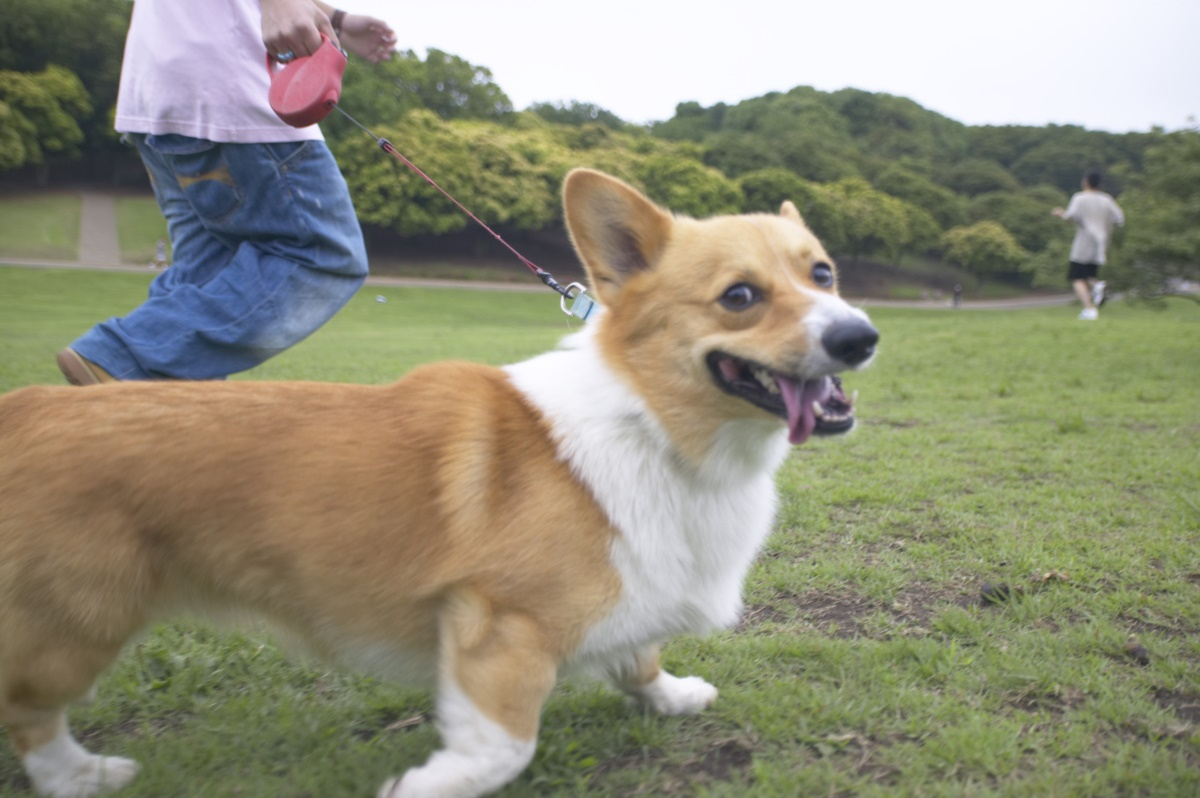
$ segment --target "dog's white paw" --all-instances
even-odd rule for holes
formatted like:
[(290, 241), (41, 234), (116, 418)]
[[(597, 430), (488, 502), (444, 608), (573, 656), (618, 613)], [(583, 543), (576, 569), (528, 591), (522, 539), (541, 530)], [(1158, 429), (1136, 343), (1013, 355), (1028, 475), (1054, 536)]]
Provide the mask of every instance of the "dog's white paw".
[(693, 714), (703, 710), (714, 702), (718, 694), (718, 689), (701, 678), (693, 676), (679, 678), (663, 671), (654, 680), (636, 692), (637, 697), (645, 704), (658, 713), (666, 715), (678, 715)]
[(439, 763), (433, 767), (427, 765), (410, 769), (401, 777), (388, 780), (379, 793), (378, 798), (473, 798), (491, 791), (484, 788), (471, 776), (469, 769), (454, 773), (446, 771)]
[(130, 783), (140, 770), (139, 764), (133, 760), (121, 757), (108, 757), (90, 754), (86, 760), (74, 763), (70, 769), (40, 776), (32, 779), (35, 790), (38, 794), (50, 798), (90, 798), (121, 788)]
[(440, 766), (444, 761), (433, 767), (427, 765), (410, 769), (402, 777), (390, 779), (386, 782), (378, 794), (378, 798), (473, 798), (491, 793), (504, 784), (506, 780), (495, 783), (490, 779), (481, 779), (474, 777), (469, 766), (458, 772), (449, 772)]
[(516, 778), (533, 757), (537, 741), (510, 740), (506, 745), (490, 747), (484, 739), (477, 739), (478, 749), (469, 754), (442, 749), (434, 753), (426, 764), (409, 770), (400, 778), (387, 780), (377, 798), (475, 798), (491, 794)]

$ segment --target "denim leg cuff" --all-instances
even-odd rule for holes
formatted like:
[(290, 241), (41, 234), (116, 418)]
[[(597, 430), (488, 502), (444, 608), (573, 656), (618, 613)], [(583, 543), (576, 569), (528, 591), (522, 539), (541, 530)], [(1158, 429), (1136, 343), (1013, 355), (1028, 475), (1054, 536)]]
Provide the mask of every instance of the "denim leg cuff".
[(121, 341), (110, 333), (108, 328), (114, 320), (110, 320), (94, 327), (71, 344), (70, 348), (89, 361), (96, 364), (117, 380), (147, 380), (154, 378), (141, 368), (128, 349)]
[(168, 224), (175, 262), (153, 282), (147, 301), (124, 317), (105, 321), (80, 338), (72, 348), (121, 379), (213, 379), (249, 369), (304, 339), (340, 310), (362, 284), (367, 272), (365, 247), (346, 184), (323, 141), (264, 144), (222, 144), (175, 135), (142, 137), (136, 141)]

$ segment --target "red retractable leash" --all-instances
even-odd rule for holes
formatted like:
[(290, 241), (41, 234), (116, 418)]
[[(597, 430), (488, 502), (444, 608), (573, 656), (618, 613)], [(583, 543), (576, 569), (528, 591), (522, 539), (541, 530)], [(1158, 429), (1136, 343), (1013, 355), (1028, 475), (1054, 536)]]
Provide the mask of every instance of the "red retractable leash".
[[(305, 127), (321, 121), (335, 108), (356, 126), (372, 137), (383, 151), (389, 153), (440, 192), (465, 214), (489, 233), (529, 268), (546, 285), (561, 295), (560, 306), (566, 314), (585, 321), (595, 308), (595, 302), (587, 295), (585, 286), (577, 282), (564, 288), (547, 272), (526, 258), (402, 154), (386, 139), (377, 136), (338, 105), (347, 56), (322, 33), (322, 44), (312, 55), (295, 58), (284, 63), (268, 52), (267, 67), (271, 77), (269, 100), (272, 110), (286, 123), (295, 127)], [(571, 299), (572, 303), (568, 308), (566, 301)]]

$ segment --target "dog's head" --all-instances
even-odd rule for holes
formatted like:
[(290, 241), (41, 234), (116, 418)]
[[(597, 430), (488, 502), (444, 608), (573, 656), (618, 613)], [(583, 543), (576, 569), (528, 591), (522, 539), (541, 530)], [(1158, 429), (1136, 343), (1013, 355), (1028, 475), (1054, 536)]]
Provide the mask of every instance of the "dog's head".
[(810, 436), (843, 433), (854, 427), (853, 407), (834, 374), (865, 365), (873, 356), (878, 335), (864, 313), (838, 298), (836, 267), (791, 202), (784, 202), (779, 215), (759, 214), (697, 220), (673, 216), (624, 183), (600, 172), (579, 169), (568, 174), (564, 188), (565, 217), (574, 244), (588, 272), (593, 294), (605, 308), (597, 333), (605, 359), (639, 392), (683, 450), (702, 454), (718, 428), (728, 421), (749, 418), (783, 420), (792, 444), (804, 443)]

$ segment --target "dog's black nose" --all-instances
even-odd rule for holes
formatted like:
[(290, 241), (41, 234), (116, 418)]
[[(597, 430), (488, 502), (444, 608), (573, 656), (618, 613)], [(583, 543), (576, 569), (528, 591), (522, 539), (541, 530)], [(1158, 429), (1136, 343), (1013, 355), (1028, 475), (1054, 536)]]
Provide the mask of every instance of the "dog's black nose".
[(867, 322), (857, 319), (832, 324), (821, 337), (822, 344), (830, 356), (851, 366), (859, 365), (872, 356), (879, 338), (877, 330)]

